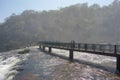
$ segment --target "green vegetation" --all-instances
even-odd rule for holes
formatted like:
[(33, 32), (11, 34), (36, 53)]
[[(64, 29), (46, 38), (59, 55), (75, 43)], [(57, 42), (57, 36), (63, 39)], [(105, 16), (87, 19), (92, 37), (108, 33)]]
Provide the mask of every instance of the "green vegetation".
[(23, 50), (18, 52), (18, 54), (25, 54), (30, 52), (30, 50), (29, 49), (25, 49)]
[(89, 7), (87, 3), (82, 4), (78, 4), (63, 8), (62, 8), (59, 10), (54, 10), (38, 12), (33, 10), (27, 10), (20, 14), (19, 15), (13, 14), (9, 17), (7, 18), (5, 22), (0, 24), (0, 51), (4, 51), (13, 49), (20, 48), (27, 46), (30, 46), (31, 44), (35, 44), (40, 40), (49, 40), (68, 41), (75, 40), (76, 42), (80, 42), (85, 43), (83, 42), (95, 43), (99, 43), (103, 42), (112, 43), (120, 42), (120, 36), (119, 38), (120, 30), (120, 2), (119, 0), (115, 0), (114, 2), (107, 6), (100, 7), (100, 6), (96, 4), (90, 6)]

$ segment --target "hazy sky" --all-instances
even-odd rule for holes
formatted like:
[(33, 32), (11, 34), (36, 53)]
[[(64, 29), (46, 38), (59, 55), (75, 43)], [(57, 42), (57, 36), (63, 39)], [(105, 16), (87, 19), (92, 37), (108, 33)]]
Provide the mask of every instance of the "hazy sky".
[(102, 5), (100, 6), (111, 4), (109, 3), (113, 2), (113, 0), (0, 0), (0, 22), (3, 22), (4, 19), (9, 16), (13, 13), (19, 14), (20, 13), (25, 10), (32, 10), (30, 9), (40, 11), (45, 10), (56, 9), (60, 9), (58, 8), (63, 7), (79, 3), (83, 3), (88, 2), (89, 4), (90, 5), (96, 3)]

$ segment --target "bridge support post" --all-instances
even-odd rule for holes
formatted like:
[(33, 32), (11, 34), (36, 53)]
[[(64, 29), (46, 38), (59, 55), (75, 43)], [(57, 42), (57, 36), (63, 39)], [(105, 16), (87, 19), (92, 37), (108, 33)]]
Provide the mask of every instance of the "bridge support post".
[(51, 53), (52, 49), (53, 48), (49, 47), (49, 53)]
[(41, 49), (41, 45), (39, 45), (39, 49)]
[(45, 50), (45, 46), (43, 46), (43, 52)]
[(42, 47), (43, 46), (39, 45), (39, 49), (42, 49)]
[(117, 55), (117, 64), (116, 62), (117, 66), (116, 64), (117, 71), (120, 75), (120, 55)]
[(72, 60), (73, 60), (73, 50), (69, 50), (69, 59)]

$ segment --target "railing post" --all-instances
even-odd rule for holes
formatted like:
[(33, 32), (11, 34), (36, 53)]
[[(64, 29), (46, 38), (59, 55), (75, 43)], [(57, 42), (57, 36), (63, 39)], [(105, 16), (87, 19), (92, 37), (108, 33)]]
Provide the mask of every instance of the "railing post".
[(87, 50), (87, 44), (84, 44), (84, 48), (86, 52)]
[(71, 41), (71, 49), (69, 51), (69, 59), (72, 60), (73, 60), (73, 50), (75, 47), (75, 41), (73, 41), (75, 40)]
[(78, 47), (80, 50), (80, 44), (79, 42)]
[(114, 54), (117, 55), (117, 45), (114, 45)]
[(75, 41), (73, 41), (75, 40), (71, 41), (71, 49), (74, 49), (75, 47)]
[(96, 45), (94, 44), (92, 44), (92, 50), (95, 51), (96, 49)]

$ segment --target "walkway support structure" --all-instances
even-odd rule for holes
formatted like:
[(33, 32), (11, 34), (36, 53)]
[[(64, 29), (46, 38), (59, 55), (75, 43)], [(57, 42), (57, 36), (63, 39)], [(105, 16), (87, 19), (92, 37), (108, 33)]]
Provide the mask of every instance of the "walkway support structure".
[(117, 66), (116, 69), (117, 67), (117, 72), (119, 72), (120, 74), (120, 55), (118, 55), (117, 58)]
[(43, 52), (45, 50), (45, 46), (42, 46)]
[(47, 47), (49, 48), (49, 53), (53, 52), (52, 51), (52, 48), (51, 47)]
[(39, 49), (42, 49), (41, 46), (42, 45), (39, 45)]
[(120, 45), (116, 44), (118, 45), (113, 44), (109, 44), (105, 43), (96, 44), (82, 43), (75, 43), (74, 39), (73, 41), (69, 42), (65, 42), (51, 41), (40, 41), (39, 44), (39, 48), (43, 50), (44, 51), (46, 46), (47, 48), (48, 46), (48, 50), (50, 54), (52, 52), (52, 48), (62, 49), (67, 50), (69, 50), (69, 59), (72, 60), (74, 59), (74, 53), (72, 52), (76, 51), (81, 52), (85, 52), (93, 54), (101, 55), (108, 56), (116, 57), (116, 61), (117, 59), (116, 64), (116, 69), (120, 74)]
[(73, 56), (74, 58), (73, 54), (73, 50), (69, 50), (69, 59), (72, 60), (73, 60)]

